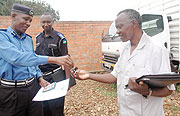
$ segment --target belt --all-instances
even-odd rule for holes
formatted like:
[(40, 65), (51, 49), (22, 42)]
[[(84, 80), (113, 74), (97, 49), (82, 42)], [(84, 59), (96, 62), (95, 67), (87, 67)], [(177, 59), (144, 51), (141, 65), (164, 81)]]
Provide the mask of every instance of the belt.
[(52, 71), (48, 72), (44, 72), (43, 75), (44, 76), (50, 75), (54, 73), (59, 70), (61, 70), (61, 67), (58, 68)]
[(0, 79), (0, 83), (2, 86), (13, 87), (23, 87), (27, 86), (32, 83), (35, 78), (36, 77), (31, 77), (33, 78), (29, 78), (24, 80), (7, 80), (2, 78)]

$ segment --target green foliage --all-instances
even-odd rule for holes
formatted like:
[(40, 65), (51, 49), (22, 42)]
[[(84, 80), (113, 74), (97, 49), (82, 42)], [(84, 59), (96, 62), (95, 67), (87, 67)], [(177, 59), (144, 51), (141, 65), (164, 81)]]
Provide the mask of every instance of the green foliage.
[(52, 15), (55, 20), (59, 20), (60, 19), (59, 12), (53, 9), (50, 5), (51, 4), (49, 4), (44, 1), (43, 2), (32, 0), (31, 1), (25, 0), (1, 0), (0, 3), (0, 15), (5, 16), (10, 16), (11, 12), (12, 6), (14, 3), (18, 3), (23, 4), (32, 8), (33, 8), (35, 15), (41, 15), (46, 12), (48, 12)]
[(176, 85), (176, 91), (179, 92), (180, 92), (180, 84)]
[(14, 0), (1, 0), (0, 3), (0, 15), (7, 16), (9, 16), (11, 12), (12, 6), (12, 4), (16, 1)]
[(111, 88), (116, 89), (117, 89), (117, 87), (116, 83), (112, 83), (114, 84), (111, 84)]

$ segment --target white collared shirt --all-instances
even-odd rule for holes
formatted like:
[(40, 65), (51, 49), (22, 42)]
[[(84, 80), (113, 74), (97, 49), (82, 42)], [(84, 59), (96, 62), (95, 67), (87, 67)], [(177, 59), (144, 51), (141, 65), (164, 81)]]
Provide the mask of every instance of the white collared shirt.
[[(140, 41), (138, 45), (131, 55), (130, 56), (130, 51), (131, 47), (130, 42), (126, 42), (125, 44), (126, 44), (122, 51), (120, 52), (120, 56), (117, 63), (116, 64), (113, 71), (111, 73), (113, 76), (117, 78), (117, 86), (118, 100), (120, 111), (120, 116), (164, 116), (163, 103), (163, 98), (161, 97), (156, 97), (150, 96), (150, 98), (149, 99), (145, 99), (141, 94), (134, 92), (129, 89), (125, 89), (125, 85), (128, 84), (128, 81), (130, 77), (139, 77), (143, 75), (150, 74), (154, 74), (167, 73), (171, 72), (169, 58), (169, 54), (165, 47), (156, 44), (152, 42), (148, 36), (144, 33), (143, 34)], [(171, 90), (175, 90), (174, 84), (167, 87)]]

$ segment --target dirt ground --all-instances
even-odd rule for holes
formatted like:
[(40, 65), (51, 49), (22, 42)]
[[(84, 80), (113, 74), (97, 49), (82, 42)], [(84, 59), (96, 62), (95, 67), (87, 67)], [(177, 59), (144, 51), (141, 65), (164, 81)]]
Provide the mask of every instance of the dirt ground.
[[(77, 84), (69, 90), (66, 96), (65, 105), (65, 115), (68, 116), (118, 116), (117, 96), (116, 92), (116, 88), (114, 84), (105, 84), (89, 80), (81, 81), (82, 80), (77, 80)], [(165, 98), (164, 107), (166, 116), (180, 116), (180, 93), (176, 92), (175, 91), (172, 95)]]

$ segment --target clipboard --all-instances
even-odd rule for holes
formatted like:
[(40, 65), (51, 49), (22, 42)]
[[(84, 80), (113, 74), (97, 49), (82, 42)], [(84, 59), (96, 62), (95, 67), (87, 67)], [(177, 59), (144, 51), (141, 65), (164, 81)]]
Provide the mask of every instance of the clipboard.
[(164, 74), (148, 75), (144, 75), (137, 79), (136, 80), (137, 84), (138, 83), (141, 81), (142, 81), (147, 84), (149, 84), (147, 85), (151, 88), (161, 88), (167, 86), (171, 84), (175, 84), (180, 82), (180, 74), (174, 73), (172, 74)]
[(61, 82), (51, 83), (44, 91), (44, 87), (41, 87), (41, 88), (37, 93), (33, 99), (32, 101), (43, 101), (50, 100), (62, 97), (66, 95), (68, 90), (69, 84), (69, 79), (65, 79), (67, 80), (59, 81)]

